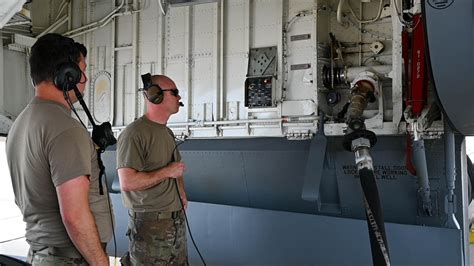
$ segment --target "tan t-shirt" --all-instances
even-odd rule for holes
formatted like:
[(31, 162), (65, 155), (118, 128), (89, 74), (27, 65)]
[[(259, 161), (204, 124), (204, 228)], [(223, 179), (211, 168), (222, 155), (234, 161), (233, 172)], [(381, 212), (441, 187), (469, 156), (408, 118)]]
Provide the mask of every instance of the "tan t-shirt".
[(85, 175), (89, 176), (90, 181), (89, 196), (89, 204), (95, 219), (102, 243), (111, 240), (112, 230), (106, 195), (106, 186), (103, 179), (104, 195), (99, 195), (99, 169), (95, 147), (88, 133), (79, 122), (72, 118), (68, 109), (60, 103), (34, 98), (16, 119), (11, 128), (6, 143), (7, 159), (11, 175), (16, 204), (20, 207), (26, 226), (26, 240), (34, 247), (47, 246), (62, 247), (73, 246), (62, 222), (56, 190), (56, 187), (68, 180)]
[[(148, 172), (160, 169), (173, 161), (173, 152), (175, 161), (180, 161), (181, 157), (177, 149), (175, 149), (176, 145), (172, 131), (164, 125), (156, 123), (143, 116), (128, 126), (119, 136), (117, 146), (117, 169), (124, 168), (132, 168), (140, 172)], [(176, 211), (181, 208), (178, 196), (173, 179), (169, 178), (155, 186), (142, 191), (122, 192), (122, 196), (125, 207), (138, 212), (157, 211), (165, 212)]]

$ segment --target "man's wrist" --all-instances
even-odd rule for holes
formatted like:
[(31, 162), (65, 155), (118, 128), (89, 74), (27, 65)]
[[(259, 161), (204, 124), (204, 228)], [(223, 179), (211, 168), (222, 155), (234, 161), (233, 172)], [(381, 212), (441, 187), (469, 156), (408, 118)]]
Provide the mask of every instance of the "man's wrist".
[(106, 255), (104, 251), (100, 256), (98, 256), (95, 260), (90, 263), (91, 266), (96, 266), (94, 265), (100, 266), (105, 265), (109, 265), (109, 261), (107, 256)]

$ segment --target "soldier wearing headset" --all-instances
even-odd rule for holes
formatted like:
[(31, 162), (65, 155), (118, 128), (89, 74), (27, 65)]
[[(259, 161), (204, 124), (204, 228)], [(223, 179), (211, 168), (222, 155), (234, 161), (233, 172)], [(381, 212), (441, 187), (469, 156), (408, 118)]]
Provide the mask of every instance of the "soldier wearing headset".
[(87, 78), (84, 73), (86, 67), (85, 58), (87, 51), (85, 47), (71, 39), (57, 34), (46, 34), (37, 40), (31, 50), (30, 59), (31, 77), (35, 86), (35, 96), (13, 123), (6, 142), (7, 160), (11, 175), (16, 204), (20, 207), (26, 226), (26, 239), (30, 246), (27, 262), (34, 265), (108, 265), (108, 258), (105, 251), (105, 245), (112, 237), (112, 228), (106, 195), (99, 193), (99, 167), (97, 161), (96, 145), (83, 125), (71, 117), (71, 110), (75, 111), (72, 104), (78, 100), (74, 90), (83, 94)]
[(170, 116), (178, 112), (181, 98), (174, 82), (168, 76), (147, 74), (142, 76), (144, 86), (143, 93), (147, 100), (147, 111), (144, 115), (129, 125), (119, 136), (117, 147), (117, 166), (124, 205), (129, 209), (129, 227), (127, 233), (129, 240), (129, 252), (123, 256), (121, 261), (123, 265), (188, 265), (185, 219), (183, 211), (187, 205), (187, 200), (183, 181), (184, 163), (180, 162), (181, 157), (177, 149), (173, 133), (166, 125)]

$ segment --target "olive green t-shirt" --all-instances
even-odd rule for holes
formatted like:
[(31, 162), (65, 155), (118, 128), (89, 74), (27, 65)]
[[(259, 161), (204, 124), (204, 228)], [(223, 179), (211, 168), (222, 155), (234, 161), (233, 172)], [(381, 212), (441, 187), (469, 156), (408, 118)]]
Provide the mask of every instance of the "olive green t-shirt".
[[(16, 203), (22, 212), (23, 218), (26, 223), (26, 238), (29, 244), (34, 247), (48, 246), (59, 247), (65, 247), (73, 245), (62, 222), (56, 190), (58, 186), (71, 179), (84, 175), (89, 176), (90, 183), (89, 194), (89, 203), (102, 242), (107, 242), (111, 239), (112, 231), (111, 221), (106, 196), (107, 192), (104, 188), (104, 195), (99, 195), (99, 169), (97, 161), (97, 155), (94, 144), (85, 128), (76, 120), (71, 117), (71, 113), (65, 106), (56, 102), (34, 98), (21, 113), (11, 127), (6, 143), (7, 160), (9, 166)], [(106, 188), (104, 180), (102, 187)]]
[[(180, 161), (180, 155), (177, 149), (175, 149), (176, 145), (172, 131), (164, 125), (150, 121), (145, 115), (128, 125), (119, 136), (117, 146), (117, 169), (124, 168), (132, 168), (140, 172), (148, 172), (160, 169), (167, 165), (174, 160)], [(181, 209), (179, 198), (174, 183), (173, 178), (168, 178), (153, 187), (140, 191), (122, 192), (122, 197), (125, 207), (140, 212), (156, 211), (167, 212), (176, 211)]]

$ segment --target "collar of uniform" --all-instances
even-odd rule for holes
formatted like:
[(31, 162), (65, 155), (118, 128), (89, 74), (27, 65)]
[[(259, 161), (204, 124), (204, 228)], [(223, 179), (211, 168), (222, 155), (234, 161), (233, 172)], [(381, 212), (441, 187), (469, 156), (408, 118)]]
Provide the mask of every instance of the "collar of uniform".
[(58, 106), (63, 110), (68, 113), (70, 114), (72, 112), (68, 108), (61, 103), (51, 100), (43, 99), (36, 97), (34, 97), (30, 103), (31, 104), (50, 104)]
[(143, 115), (140, 119), (142, 119), (145, 123), (154, 127), (163, 128), (167, 128), (167, 126), (163, 124), (157, 123), (153, 121), (152, 121), (145, 116), (147, 115)]

